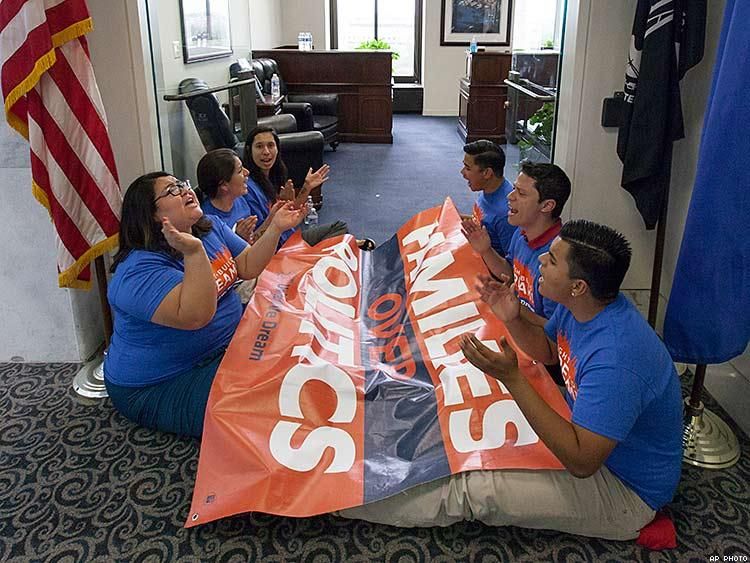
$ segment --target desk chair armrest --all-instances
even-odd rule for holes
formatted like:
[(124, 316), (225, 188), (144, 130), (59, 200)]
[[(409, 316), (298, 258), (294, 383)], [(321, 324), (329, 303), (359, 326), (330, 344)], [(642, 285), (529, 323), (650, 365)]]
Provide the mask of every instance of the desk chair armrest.
[(291, 94), (287, 96), (288, 102), (306, 102), (311, 105), (313, 114), (318, 115), (338, 116), (338, 94)]
[(298, 131), (298, 126), (294, 114), (286, 113), (276, 115), (258, 118), (257, 123), (258, 126), (265, 126), (274, 128), (279, 135), (289, 133), (293, 133)]
[(295, 117), (297, 125), (297, 131), (301, 132), (313, 130), (313, 108), (309, 103), (303, 102), (286, 102), (282, 104), (282, 112), (285, 113), (291, 114)]

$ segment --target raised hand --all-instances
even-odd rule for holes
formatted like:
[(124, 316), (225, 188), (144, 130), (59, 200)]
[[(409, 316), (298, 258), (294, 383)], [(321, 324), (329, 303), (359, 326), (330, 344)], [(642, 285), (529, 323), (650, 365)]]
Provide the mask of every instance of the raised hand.
[(258, 219), (256, 215), (251, 215), (251, 216), (238, 220), (234, 228), (236, 234), (248, 242), (252, 243), (254, 239), (254, 232), (257, 225)]
[(293, 201), (296, 195), (295, 193), (293, 181), (289, 178), (281, 188), (278, 197), (279, 200), (289, 201)]
[(520, 302), (516, 294), (515, 285), (508, 275), (501, 275), (499, 282), (489, 276), (481, 275), (477, 277), (478, 283), (475, 287), (479, 293), (481, 299), (490, 306), (494, 314), (503, 322), (509, 322), (517, 319), (520, 315)]
[(171, 223), (167, 217), (162, 217), (162, 232), (167, 242), (171, 247), (185, 255), (189, 255), (203, 250), (203, 246), (200, 240), (189, 233), (182, 232), (176, 229)]
[(482, 224), (472, 217), (462, 220), (461, 224), (462, 228), (462, 232), (474, 250), (481, 255), (486, 252), (491, 248), (491, 242), (489, 234), (487, 230)]
[(507, 384), (511, 378), (519, 376), (517, 359), (517, 355), (504, 336), (500, 338), (500, 352), (496, 352), (487, 348), (474, 334), (464, 334), (460, 341), (460, 347), (468, 361), (484, 373)]
[(267, 217), (266, 221), (270, 222), (278, 210), (283, 207), (286, 203), (286, 201), (284, 200), (278, 200), (272, 204), (270, 208), (268, 217)]
[(323, 164), (319, 169), (313, 172), (312, 168), (310, 167), (306, 176), (303, 188), (309, 191), (321, 185), (328, 180), (330, 169), (329, 165)]
[(282, 232), (297, 226), (307, 214), (307, 210), (306, 206), (300, 206), (290, 202), (286, 202), (274, 214), (271, 224), (277, 228)]

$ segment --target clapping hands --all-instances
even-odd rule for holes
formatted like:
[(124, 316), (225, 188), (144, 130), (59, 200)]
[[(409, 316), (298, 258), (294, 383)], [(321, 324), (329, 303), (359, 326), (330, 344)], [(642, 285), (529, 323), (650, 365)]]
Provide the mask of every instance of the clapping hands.
[(486, 347), (474, 334), (466, 334), (461, 337), (460, 346), (467, 360), (473, 365), (486, 374), (505, 383), (512, 377), (518, 375), (518, 366), (516, 353), (507, 341), (505, 337), (500, 337), (500, 352), (496, 352)]
[(520, 302), (515, 290), (515, 285), (509, 276), (505, 275), (500, 275), (500, 281), (496, 281), (491, 276), (481, 275), (477, 277), (478, 282), (475, 288), (479, 293), (481, 300), (488, 304), (495, 315), (502, 321), (506, 323), (517, 319), (520, 315)]
[(252, 243), (254, 240), (254, 234), (258, 219), (256, 215), (251, 215), (251, 216), (238, 220), (234, 228), (236, 234), (248, 242)]
[(298, 205), (292, 202), (287, 201), (278, 206), (275, 211), (271, 220), (271, 225), (277, 228), (281, 233), (297, 226), (307, 214), (307, 209), (305, 205)]
[(303, 187), (296, 199), (296, 203), (299, 205), (304, 205), (312, 190), (318, 187), (328, 180), (330, 168), (327, 164), (323, 164), (318, 170), (314, 171), (310, 167), (307, 173)]
[(472, 216), (467, 217), (469, 218), (462, 218), (461, 226), (462, 228), (462, 232), (470, 244), (474, 251), (481, 255), (486, 252), (491, 248), (491, 242), (489, 234), (486, 228)]
[(310, 191), (321, 185), (328, 180), (330, 170), (330, 166), (324, 163), (319, 169), (313, 172), (312, 168), (310, 167), (306, 176), (303, 188), (309, 192)]
[(289, 178), (281, 188), (278, 195), (278, 200), (290, 201), (294, 201), (296, 196), (294, 185), (293, 181)]
[(167, 242), (171, 247), (185, 255), (189, 255), (199, 251), (203, 250), (203, 246), (200, 240), (191, 234), (177, 230), (171, 223), (167, 217), (162, 217), (162, 232)]

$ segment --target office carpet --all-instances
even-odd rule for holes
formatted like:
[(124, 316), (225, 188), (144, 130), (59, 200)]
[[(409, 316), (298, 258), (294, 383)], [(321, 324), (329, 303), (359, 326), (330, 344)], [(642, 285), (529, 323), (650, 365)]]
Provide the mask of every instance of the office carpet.
[[(548, 531), (488, 527), (471, 521), (445, 528), (402, 529), (328, 516), (294, 519), (256, 513), (237, 516), (188, 530), (182, 528), (188, 512), (197, 466), (199, 442), (141, 428), (115, 413), (108, 399), (94, 401), (77, 398), (71, 387), (77, 364), (0, 364), (0, 561), (112, 562), (211, 561), (398, 562), (613, 561), (708, 561), (713, 555), (722, 560), (744, 561), (750, 554), (750, 440), (729, 422), (741, 441), (742, 456), (738, 464), (727, 470), (709, 471), (685, 465), (682, 482), (669, 509), (676, 523), (679, 547), (665, 552), (651, 552), (632, 543), (597, 540)], [(439, 203), (448, 194), (467, 212), (473, 199), (459, 173), (462, 154), (453, 119), (396, 116), (394, 146), (341, 144), (338, 153), (325, 153), (334, 170), (326, 190), (322, 221), (341, 217), (362, 233), (382, 242), (416, 211)], [(707, 406), (729, 421), (719, 406), (706, 396)]]
[[(298, 561), (322, 563), (383, 561), (405, 563), (433, 561), (449, 562), (562, 561), (708, 561), (711, 556), (750, 556), (750, 441), (732, 424), (743, 449), (739, 463), (730, 469), (709, 471), (685, 465), (677, 496), (669, 508), (677, 526), (678, 548), (662, 552), (651, 552), (630, 542), (604, 541), (548, 531), (488, 527), (476, 522), (464, 522), (446, 528), (402, 529), (324, 515), (312, 518), (292, 519), (257, 513), (237, 516), (188, 530), (182, 528), (188, 512), (197, 465), (199, 442), (137, 427), (114, 411), (108, 399), (94, 401), (77, 398), (70, 385), (78, 367), (74, 364), (5, 364), (0, 369), (0, 561), (112, 562), (211, 561)], [(721, 409), (708, 397), (707, 406), (728, 420)]]
[[(462, 213), (471, 213), (476, 194), (471, 192), (460, 173), (463, 163), (463, 144), (456, 132), (456, 118), (433, 117), (406, 114), (394, 116), (393, 145), (342, 143), (336, 152), (327, 149), (323, 160), (331, 166), (330, 180), (323, 186), (324, 205), (320, 217), (320, 222), (331, 222), (337, 219), (347, 222), (351, 233), (359, 237), (370, 237), (379, 244), (390, 238), (402, 224), (419, 211), (442, 204), (449, 195)], [(506, 175), (512, 182), (517, 175), (518, 149), (513, 145), (506, 147), (507, 154)]]

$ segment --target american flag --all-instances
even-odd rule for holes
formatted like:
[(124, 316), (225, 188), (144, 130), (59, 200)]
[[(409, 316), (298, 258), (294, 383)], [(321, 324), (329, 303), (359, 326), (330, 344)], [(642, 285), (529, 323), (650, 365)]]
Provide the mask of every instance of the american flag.
[(93, 28), (85, 0), (0, 0), (0, 80), (8, 124), (30, 142), (32, 189), (35, 198), (48, 210), (57, 234), (57, 263), (60, 287), (89, 288), (91, 282), (90, 261), (116, 247), (122, 198), (113, 154), (107, 130), (106, 117), (90, 60), (85, 34)]

